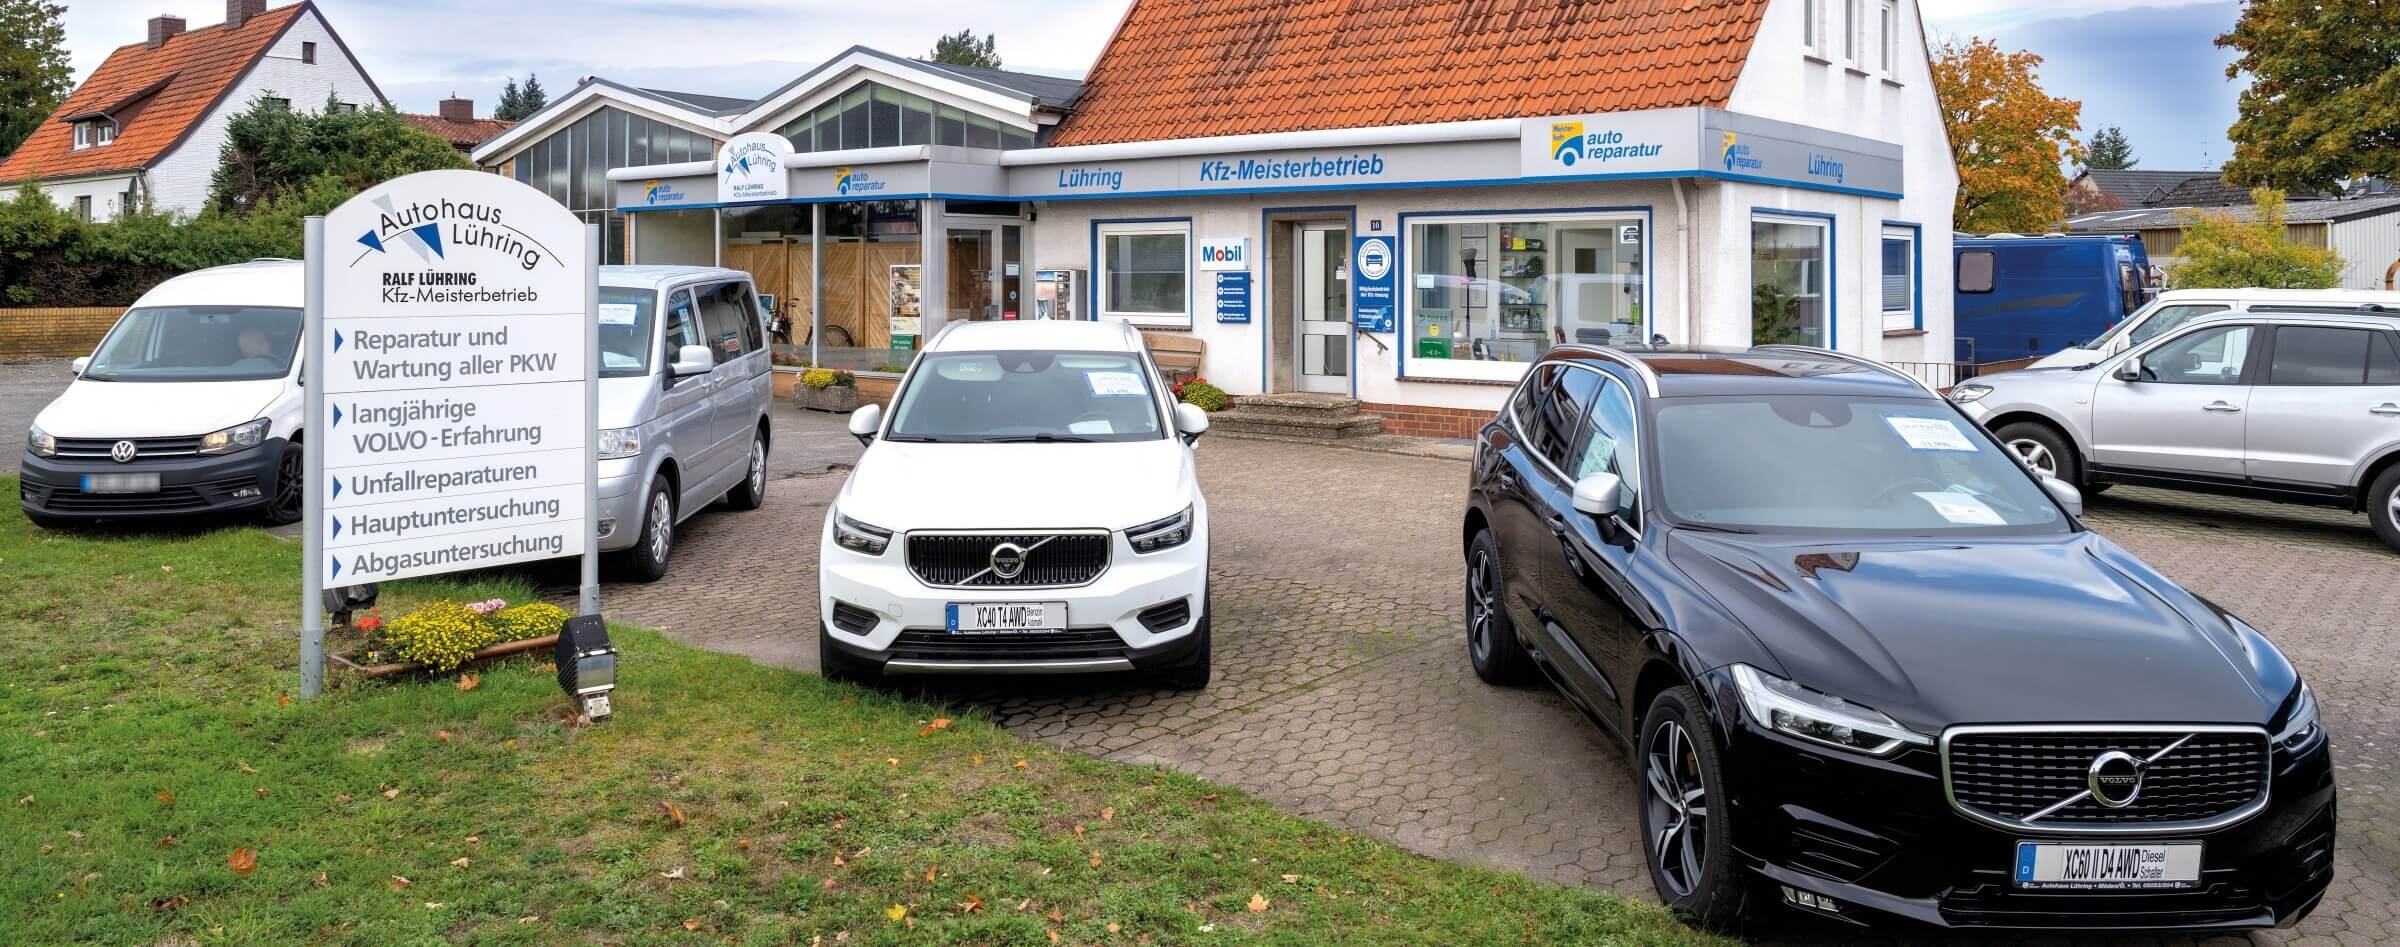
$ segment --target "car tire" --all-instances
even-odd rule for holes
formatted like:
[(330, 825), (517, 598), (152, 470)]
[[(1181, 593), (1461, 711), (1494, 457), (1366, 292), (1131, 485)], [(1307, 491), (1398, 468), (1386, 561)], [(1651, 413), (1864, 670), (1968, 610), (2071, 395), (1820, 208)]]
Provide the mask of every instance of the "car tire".
[(1195, 652), (1180, 663), (1162, 669), (1157, 673), (1161, 683), (1169, 689), (1180, 691), (1194, 691), (1206, 689), (1212, 674), (1212, 650), (1211, 629), (1212, 609), (1204, 596), (1202, 614), (1192, 634), (1198, 637), (1199, 645)]
[(826, 680), (839, 683), (853, 683), (871, 686), (880, 683), (882, 676), (881, 668), (868, 661), (847, 654), (833, 645), (830, 631), (820, 622), (819, 641), (820, 675)]
[(1489, 530), (1478, 532), (1469, 545), (1464, 599), (1468, 654), (1477, 676), (1490, 685), (1509, 686), (1522, 684), (1532, 677), (1532, 661), (1516, 634), (1505, 606), (1505, 592), (1497, 545)]
[(268, 526), (280, 526), (297, 522), (303, 517), (305, 508), (305, 456), (303, 447), (298, 443), (287, 443), (265, 492), (265, 505), (259, 515), (260, 522)]
[(1746, 916), (1752, 883), (1734, 859), (1730, 800), (1724, 787), (1724, 760), (1716, 735), (1694, 689), (1679, 685), (1656, 696), (1642, 720), (1641, 738), (1633, 762), (1637, 811), (1648, 866), (1657, 896), (1676, 914), (1706, 929), (1723, 932), (1737, 929)]
[(748, 511), (759, 509), (763, 505), (766, 494), (767, 480), (766, 463), (769, 443), (765, 431), (755, 431), (748, 453), (745, 458), (745, 476), (741, 483), (726, 494), (727, 501), (733, 510)]
[(671, 560), (675, 529), (674, 502), (669, 483), (662, 478), (654, 484), (645, 502), (641, 530), (633, 547), (618, 554), (619, 564), (627, 578), (640, 583), (654, 582), (665, 576)]
[(2367, 513), (2376, 535), (2391, 548), (2400, 552), (2400, 505), (2400, 468), (2399, 464), (2384, 470), (2370, 485), (2366, 499)]
[(2054, 428), (2038, 422), (2022, 421), (2003, 426), (1994, 435), (2027, 466), (2039, 473), (2055, 477), (2080, 489), (2084, 488), (2081, 459), (2072, 442)]

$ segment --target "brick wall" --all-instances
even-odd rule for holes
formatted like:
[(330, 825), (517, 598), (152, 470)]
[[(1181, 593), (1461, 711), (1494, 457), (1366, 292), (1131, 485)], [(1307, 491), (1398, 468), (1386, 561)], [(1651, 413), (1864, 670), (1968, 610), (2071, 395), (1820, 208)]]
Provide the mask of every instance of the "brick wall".
[(1489, 410), (1394, 404), (1364, 403), (1361, 410), (1382, 417), (1384, 434), (1442, 438), (1471, 438), (1495, 413)]
[(101, 308), (54, 308), (0, 309), (0, 358), (59, 357), (87, 356), (123, 312), (122, 308), (105, 307)]

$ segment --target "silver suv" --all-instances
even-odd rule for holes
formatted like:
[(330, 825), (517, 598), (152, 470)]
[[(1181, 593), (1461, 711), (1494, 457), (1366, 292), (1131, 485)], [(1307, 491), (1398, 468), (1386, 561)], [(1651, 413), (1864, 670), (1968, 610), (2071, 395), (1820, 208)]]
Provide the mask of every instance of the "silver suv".
[(2367, 307), (2256, 305), (2196, 320), (2089, 364), (2011, 372), (1973, 380), (1955, 387), (1950, 397), (2037, 471), (2096, 492), (2117, 483), (2191, 490), (2365, 511), (2381, 539), (2399, 550), (2400, 546), (2400, 312)]

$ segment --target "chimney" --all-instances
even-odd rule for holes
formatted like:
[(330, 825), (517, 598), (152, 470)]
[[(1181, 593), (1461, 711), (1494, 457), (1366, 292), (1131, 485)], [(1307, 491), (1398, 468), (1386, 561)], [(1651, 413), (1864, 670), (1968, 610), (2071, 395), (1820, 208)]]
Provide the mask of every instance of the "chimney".
[(264, 13), (267, 5), (266, 0), (227, 0), (225, 26), (228, 30), (239, 29), (249, 20)]
[(440, 101), (438, 113), (443, 120), (464, 123), (475, 121), (473, 99), (451, 97)]
[(148, 25), (146, 45), (153, 49), (163, 46), (167, 40), (186, 31), (186, 21), (178, 17), (162, 15), (149, 20)]

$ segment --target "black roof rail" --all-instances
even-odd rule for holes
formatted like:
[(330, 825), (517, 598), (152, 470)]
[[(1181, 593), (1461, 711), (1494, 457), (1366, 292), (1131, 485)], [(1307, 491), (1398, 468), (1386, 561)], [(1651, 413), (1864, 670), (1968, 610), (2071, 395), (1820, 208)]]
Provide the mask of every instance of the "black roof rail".
[(1555, 346), (1551, 351), (1569, 350), (1597, 355), (1605, 359), (1619, 363), (1633, 370), (1644, 382), (1648, 396), (1658, 398), (1661, 394), (1658, 376), (1648, 365), (1612, 347), (1588, 343), (1576, 342)]

